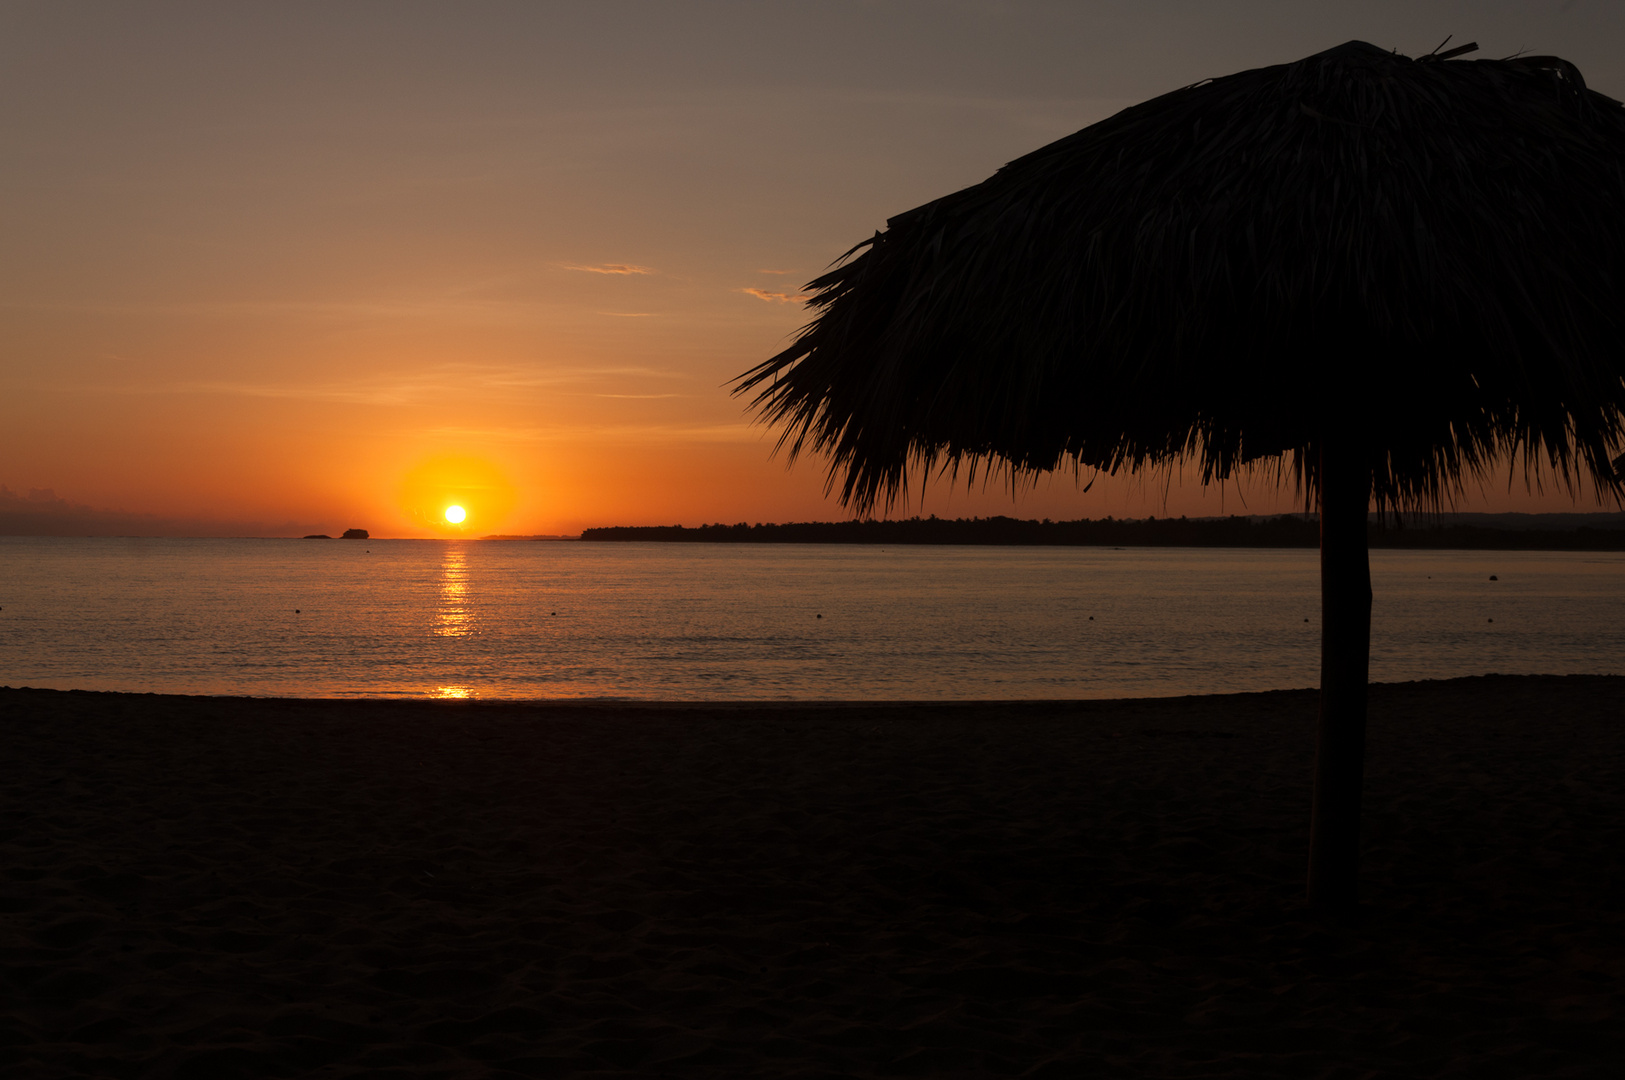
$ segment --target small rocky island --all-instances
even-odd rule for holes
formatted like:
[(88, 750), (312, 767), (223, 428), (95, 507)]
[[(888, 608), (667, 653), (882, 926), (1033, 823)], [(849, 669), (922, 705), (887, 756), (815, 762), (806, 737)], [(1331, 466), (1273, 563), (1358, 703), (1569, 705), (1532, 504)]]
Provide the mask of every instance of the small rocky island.
[(349, 528), (342, 535), (341, 539), (369, 539), (369, 534), (366, 529), (356, 528)]

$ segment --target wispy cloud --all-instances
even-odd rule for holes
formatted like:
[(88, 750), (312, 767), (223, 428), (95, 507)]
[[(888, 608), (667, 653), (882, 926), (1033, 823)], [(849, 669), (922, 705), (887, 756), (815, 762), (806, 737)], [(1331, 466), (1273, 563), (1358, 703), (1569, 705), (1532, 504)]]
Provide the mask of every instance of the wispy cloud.
[[(290, 383), (249, 381), (185, 380), (159, 384), (87, 386), (75, 385), (74, 390), (96, 389), (108, 393), (148, 395), (197, 395), (298, 400), (382, 406), (408, 406), (464, 395), (503, 394), (530, 389), (548, 389), (558, 393), (583, 396), (624, 396), (593, 388), (607, 380), (663, 380), (683, 377), (681, 372), (644, 367), (579, 367), (534, 369), (461, 366), (445, 366), (408, 374), (383, 374), (327, 383)], [(653, 394), (648, 397), (683, 396), (675, 394)]]
[(0, 311), (19, 310), (158, 317), (280, 319), (288, 317), (339, 322), (359, 320), (382, 321), (460, 319), (498, 323), (529, 320), (559, 312), (561, 306), (533, 299), (483, 299), (465, 294), (468, 290), (455, 290), (447, 295), (388, 301), (220, 301), (129, 303), (115, 302), (45, 303), (0, 301)]
[(448, 426), (425, 430), (414, 428), (401, 433), (416, 438), (425, 434), (445, 438), (484, 439), (495, 441), (530, 443), (565, 441), (613, 441), (618, 444), (651, 442), (664, 443), (698, 442), (761, 443), (765, 436), (760, 426), (747, 422), (719, 424), (636, 424), (614, 425), (591, 424), (575, 425), (566, 424), (544, 427), (472, 427)]
[(766, 290), (753, 287), (745, 287), (738, 290), (738, 291), (768, 302), (787, 303), (805, 301), (809, 294), (798, 292), (794, 293)]
[(754, 272), (760, 274), (778, 276), (785, 276), (795, 273), (795, 271), (789, 270), (765, 269), (759, 269)]
[(575, 264), (560, 264), (562, 268), (576, 271), (609, 275), (649, 275), (656, 272), (651, 268), (633, 264), (607, 263), (594, 266)]
[(600, 311), (596, 313), (601, 316), (623, 318), (641, 318), (658, 317), (657, 313), (641, 312), (626, 312)]
[(409, 381), (390, 384), (358, 382), (343, 384), (307, 385), (212, 381), (182, 381), (161, 385), (105, 388), (114, 393), (196, 395), (299, 400), (370, 405), (406, 405), (430, 396), (438, 390), (432, 383)]

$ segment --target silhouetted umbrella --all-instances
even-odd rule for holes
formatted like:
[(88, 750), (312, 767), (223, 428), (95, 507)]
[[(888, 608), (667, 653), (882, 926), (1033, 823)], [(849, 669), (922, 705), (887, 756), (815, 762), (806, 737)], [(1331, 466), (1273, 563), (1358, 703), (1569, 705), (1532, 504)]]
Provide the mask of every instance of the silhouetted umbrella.
[(1355, 899), (1369, 648), (1368, 510), (1436, 508), (1505, 456), (1573, 491), (1588, 473), (1602, 495), (1622, 493), (1614, 465), (1625, 402), (1625, 107), (1588, 89), (1574, 65), (1552, 56), (1460, 62), (1473, 45), (1412, 60), (1358, 41), (1295, 62), (1200, 83), (1133, 107), (1013, 162), (984, 182), (902, 214), (808, 286), (817, 315), (792, 346), (740, 378), (764, 418), (783, 427), (780, 446), (826, 454), (845, 503), (861, 511), (904, 495), (913, 469), (969, 475), (1008, 467), (1014, 480), (1063, 466), (1108, 473), (1193, 460), (1207, 482), (1256, 464), (1294, 477), (1322, 512), (1322, 694), (1308, 890), (1317, 906), (1340, 907)]

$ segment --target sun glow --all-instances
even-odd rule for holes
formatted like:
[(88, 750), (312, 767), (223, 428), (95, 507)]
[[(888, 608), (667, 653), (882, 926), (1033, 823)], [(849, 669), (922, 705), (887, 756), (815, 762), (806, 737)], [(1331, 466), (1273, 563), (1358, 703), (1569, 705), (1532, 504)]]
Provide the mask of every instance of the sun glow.
[(498, 530), (516, 505), (518, 493), (501, 469), (488, 460), (468, 455), (447, 454), (421, 460), (403, 476), (400, 492), (401, 506), (423, 531), (419, 534), (452, 538), (466, 536), (473, 527), (487, 532)]

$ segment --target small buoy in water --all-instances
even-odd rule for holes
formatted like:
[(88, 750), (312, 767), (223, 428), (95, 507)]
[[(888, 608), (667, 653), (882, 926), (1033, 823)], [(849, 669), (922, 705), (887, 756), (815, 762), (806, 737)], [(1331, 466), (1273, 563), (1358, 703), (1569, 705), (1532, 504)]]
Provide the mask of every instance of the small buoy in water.
[(1306, 617), (1303, 621), (1307, 624), (1310, 620), (1307, 618)]
[(1089, 615), (1088, 620), (1093, 622), (1094, 618), (1094, 617)]
[(821, 619), (822, 617), (821, 613), (820, 613), (815, 616), (817, 619)]
[(1489, 576), (1489, 581), (1498, 581), (1498, 576), (1493, 574)]
[(295, 613), (297, 614), (301, 613), (301, 609), (295, 609)]
[(1493, 618), (1488, 619), (1489, 624), (1490, 623), (1493, 623)]
[(549, 613), (551, 614), (549, 615), (556, 616), (556, 611), (553, 611)]

